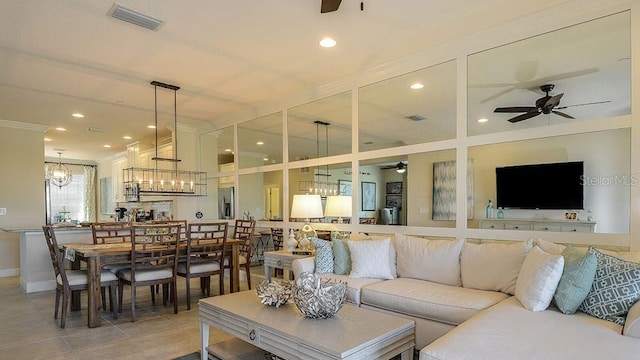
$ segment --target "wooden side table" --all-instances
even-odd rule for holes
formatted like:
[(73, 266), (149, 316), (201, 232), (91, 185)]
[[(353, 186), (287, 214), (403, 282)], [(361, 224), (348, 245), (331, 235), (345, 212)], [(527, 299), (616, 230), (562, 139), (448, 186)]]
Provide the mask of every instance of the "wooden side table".
[(312, 253), (308, 255), (300, 254), (294, 254), (284, 249), (276, 251), (268, 251), (264, 253), (264, 263), (265, 279), (270, 281), (271, 277), (271, 271), (274, 269), (281, 269), (289, 274), (289, 279), (293, 279), (292, 263), (295, 259), (299, 259), (314, 256), (314, 254)]

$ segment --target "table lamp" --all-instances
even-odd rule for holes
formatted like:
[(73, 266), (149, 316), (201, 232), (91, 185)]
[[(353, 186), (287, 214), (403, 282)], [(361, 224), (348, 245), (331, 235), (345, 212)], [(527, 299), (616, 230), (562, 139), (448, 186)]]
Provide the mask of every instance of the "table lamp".
[(337, 217), (339, 224), (343, 223), (343, 217), (348, 217), (349, 219), (352, 215), (352, 196), (328, 196), (327, 199), (325, 212), (325, 216), (330, 217)]
[(320, 195), (311, 195), (307, 194), (305, 195), (294, 195), (293, 200), (291, 214), (290, 213), (291, 218), (305, 219), (305, 224), (299, 232), (300, 236), (306, 235), (308, 237), (316, 237), (317, 235), (316, 231), (310, 226), (310, 218), (323, 218), (323, 213), (321, 199)]

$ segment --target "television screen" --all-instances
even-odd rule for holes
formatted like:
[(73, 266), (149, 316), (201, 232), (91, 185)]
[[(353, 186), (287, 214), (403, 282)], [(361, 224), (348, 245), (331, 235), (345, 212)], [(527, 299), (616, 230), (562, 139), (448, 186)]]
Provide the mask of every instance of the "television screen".
[(539, 164), (502, 167), (496, 168), (497, 206), (502, 208), (521, 209), (551, 209), (572, 210), (583, 209), (583, 183), (584, 165), (582, 161), (574, 162)]

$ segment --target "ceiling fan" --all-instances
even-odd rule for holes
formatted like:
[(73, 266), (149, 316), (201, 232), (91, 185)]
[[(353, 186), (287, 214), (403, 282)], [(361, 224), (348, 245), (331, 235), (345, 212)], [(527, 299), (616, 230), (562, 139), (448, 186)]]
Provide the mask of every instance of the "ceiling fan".
[(557, 111), (559, 109), (565, 109), (569, 107), (607, 103), (611, 101), (602, 101), (558, 107), (561, 98), (563, 97), (564, 93), (556, 95), (548, 95), (553, 90), (554, 86), (553, 84), (546, 84), (539, 87), (546, 95), (538, 99), (537, 99), (534, 106), (499, 107), (494, 110), (495, 113), (518, 113), (522, 112), (525, 113), (509, 119), (509, 122), (514, 123), (529, 119), (542, 114), (548, 114), (552, 113), (569, 119), (575, 119), (574, 117), (563, 112)]
[(338, 10), (342, 0), (322, 0), (321, 5), (321, 13), (325, 13), (332, 12)]
[(395, 165), (383, 166), (379, 169), (385, 170), (390, 169), (395, 169), (397, 173), (402, 173), (406, 172), (407, 168), (407, 163), (403, 161), (399, 162)]

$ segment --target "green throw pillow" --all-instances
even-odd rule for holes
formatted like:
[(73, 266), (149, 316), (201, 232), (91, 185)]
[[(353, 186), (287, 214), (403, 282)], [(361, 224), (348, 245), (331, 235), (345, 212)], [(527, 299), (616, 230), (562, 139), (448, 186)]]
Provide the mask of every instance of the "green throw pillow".
[(598, 252), (597, 250), (593, 249), (597, 258), (597, 267), (595, 277), (590, 292), (580, 306), (579, 310), (596, 317), (613, 322), (623, 327), (626, 320), (626, 315), (633, 304), (640, 299), (640, 264), (622, 260), (618, 258)]
[(591, 288), (595, 275), (597, 263), (597, 259), (594, 252), (591, 248), (586, 254), (573, 247), (566, 247), (562, 253), (564, 260), (564, 266), (563, 273), (558, 285), (554, 298), (555, 304), (562, 313), (567, 314), (574, 314), (587, 296)]
[(340, 275), (349, 275), (351, 271), (351, 257), (349, 248), (346, 240), (338, 239), (333, 239), (332, 244), (334, 259), (334, 273)]

